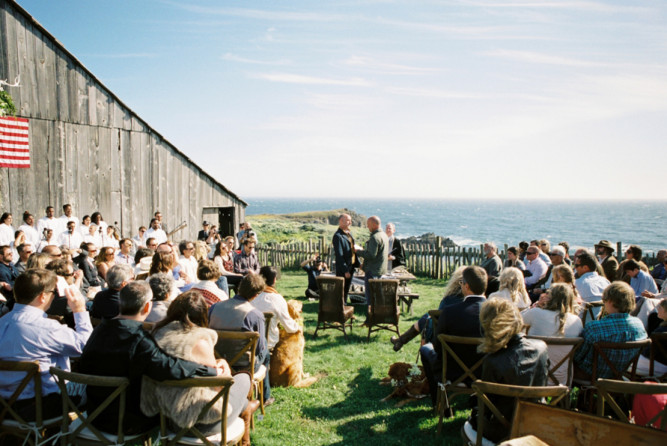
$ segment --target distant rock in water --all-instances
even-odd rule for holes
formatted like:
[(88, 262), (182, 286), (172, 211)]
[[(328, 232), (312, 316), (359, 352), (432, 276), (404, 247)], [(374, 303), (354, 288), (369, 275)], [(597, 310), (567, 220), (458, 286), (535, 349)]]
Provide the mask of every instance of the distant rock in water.
[[(418, 242), (427, 243), (436, 243), (437, 235), (431, 232), (430, 232), (420, 235), (422, 236), (412, 236), (401, 240), (411, 243), (420, 243)], [(448, 237), (444, 237), (442, 242), (443, 246), (448, 247), (457, 247), (456, 243)]]
[(322, 224), (338, 225), (338, 221), (341, 214), (346, 213), (350, 215), (352, 219), (352, 226), (364, 227), (366, 223), (367, 217), (352, 210), (345, 208), (326, 211), (313, 211), (284, 214), (278, 214), (278, 216), (297, 221), (305, 224), (309, 223), (313, 224), (317, 223)]

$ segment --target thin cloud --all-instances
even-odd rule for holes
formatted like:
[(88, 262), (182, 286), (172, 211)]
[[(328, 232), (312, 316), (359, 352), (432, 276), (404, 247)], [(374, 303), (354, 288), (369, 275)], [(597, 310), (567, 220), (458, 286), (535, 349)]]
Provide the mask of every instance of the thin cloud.
[(242, 17), (244, 18), (277, 21), (323, 22), (340, 21), (349, 20), (349, 17), (341, 14), (330, 14), (288, 11), (273, 11), (252, 9), (240, 8), (226, 8), (206, 7), (180, 3), (181, 2), (167, 2), (171, 5), (187, 11), (208, 16), (213, 15), (236, 17)]
[(357, 78), (339, 79), (318, 77), (295, 74), (287, 73), (264, 73), (262, 74), (255, 74), (251, 75), (252, 78), (267, 80), (267, 81), (293, 84), (314, 85), (350, 86), (357, 87), (373, 86), (371, 83), (362, 78)]
[(343, 61), (343, 65), (359, 68), (378, 73), (389, 74), (407, 75), (414, 74), (427, 74), (442, 71), (438, 69), (421, 67), (398, 64), (387, 63), (369, 57), (357, 56), (352, 56)]
[(554, 56), (541, 53), (512, 50), (496, 50), (482, 53), (484, 55), (493, 57), (502, 58), (525, 62), (531, 63), (578, 67), (600, 67), (609, 66), (609, 64), (603, 63), (593, 62), (569, 58), (558, 56)]
[(128, 53), (106, 54), (94, 53), (92, 54), (87, 54), (81, 55), (89, 58), (93, 58), (93, 57), (97, 58), (112, 59), (122, 59), (145, 58), (155, 58), (159, 55), (155, 53)]
[(475, 93), (462, 92), (428, 88), (393, 87), (391, 88), (387, 88), (386, 91), (391, 94), (406, 96), (421, 97), (443, 99), (485, 99), (489, 96)]
[(529, 8), (552, 9), (558, 9), (578, 11), (600, 12), (607, 13), (645, 13), (652, 10), (646, 7), (611, 5), (607, 3), (588, 1), (541, 1), (537, 0), (501, 2), (497, 1), (461, 0), (458, 2), (466, 5), (487, 8)]
[(268, 61), (245, 58), (231, 53), (227, 53), (222, 56), (223, 60), (242, 63), (248, 64), (263, 65), (286, 65), (290, 64), (290, 61), (285, 59), (279, 60)]

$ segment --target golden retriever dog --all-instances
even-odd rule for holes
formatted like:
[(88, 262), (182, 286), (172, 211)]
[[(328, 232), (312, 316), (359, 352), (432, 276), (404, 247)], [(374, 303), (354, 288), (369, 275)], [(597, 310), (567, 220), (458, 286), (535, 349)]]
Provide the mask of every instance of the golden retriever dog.
[(424, 398), (430, 394), (429, 386), (422, 366), (401, 362), (396, 362), (390, 366), (388, 374), (390, 376), (383, 378), (380, 382), (381, 385), (390, 385), (394, 387), (393, 392), (386, 397), (381, 401), (387, 401), (392, 398), (397, 397), (403, 397), (403, 399), (396, 404), (396, 407), (401, 407), (409, 402), (413, 400)]
[[(271, 386), (280, 386), (287, 387), (292, 386), (300, 388), (308, 387), (317, 381), (318, 377), (305, 377), (303, 371), (303, 358), (305, 343), (303, 329), (295, 333), (288, 333), (280, 326), (279, 333), (279, 340), (271, 354), (269, 376)], [(303, 303), (294, 299), (287, 301), (289, 315), (303, 327), (303, 320), (301, 316)]]

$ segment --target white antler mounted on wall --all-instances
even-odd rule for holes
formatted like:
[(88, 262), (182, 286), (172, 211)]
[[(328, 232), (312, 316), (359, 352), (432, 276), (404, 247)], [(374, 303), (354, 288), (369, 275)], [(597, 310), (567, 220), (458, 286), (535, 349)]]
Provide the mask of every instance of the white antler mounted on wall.
[(19, 87), (20, 85), (20, 75), (18, 75), (15, 79), (14, 83), (12, 84), (10, 84), (6, 81), (8, 80), (0, 80), (0, 91), (4, 91), (4, 90), (3, 86), (12, 87)]

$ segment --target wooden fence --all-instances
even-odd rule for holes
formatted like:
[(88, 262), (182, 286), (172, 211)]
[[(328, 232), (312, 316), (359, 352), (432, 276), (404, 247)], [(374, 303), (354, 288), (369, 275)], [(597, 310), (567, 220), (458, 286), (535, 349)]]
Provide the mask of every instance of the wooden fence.
[[(463, 265), (471, 265), (480, 264), (484, 259), (483, 245), (476, 247), (452, 247), (444, 246), (442, 237), (437, 237), (435, 242), (415, 242), (411, 243), (403, 242), (406, 258), (407, 270), (418, 276), (439, 279), (447, 279), (456, 268)], [(330, 240), (322, 238), (318, 240), (310, 240), (306, 242), (300, 242), (277, 244), (260, 244), (256, 247), (259, 263), (263, 265), (279, 266), (281, 269), (290, 270), (298, 269), (303, 261), (318, 253), (332, 270), (334, 266), (334, 257)], [(643, 257), (643, 261), (650, 267), (657, 263), (654, 252)], [(509, 245), (505, 244), (504, 247), (499, 247), (499, 256), (505, 262), (507, 249)], [(621, 242), (617, 242), (617, 253), (621, 252)]]

